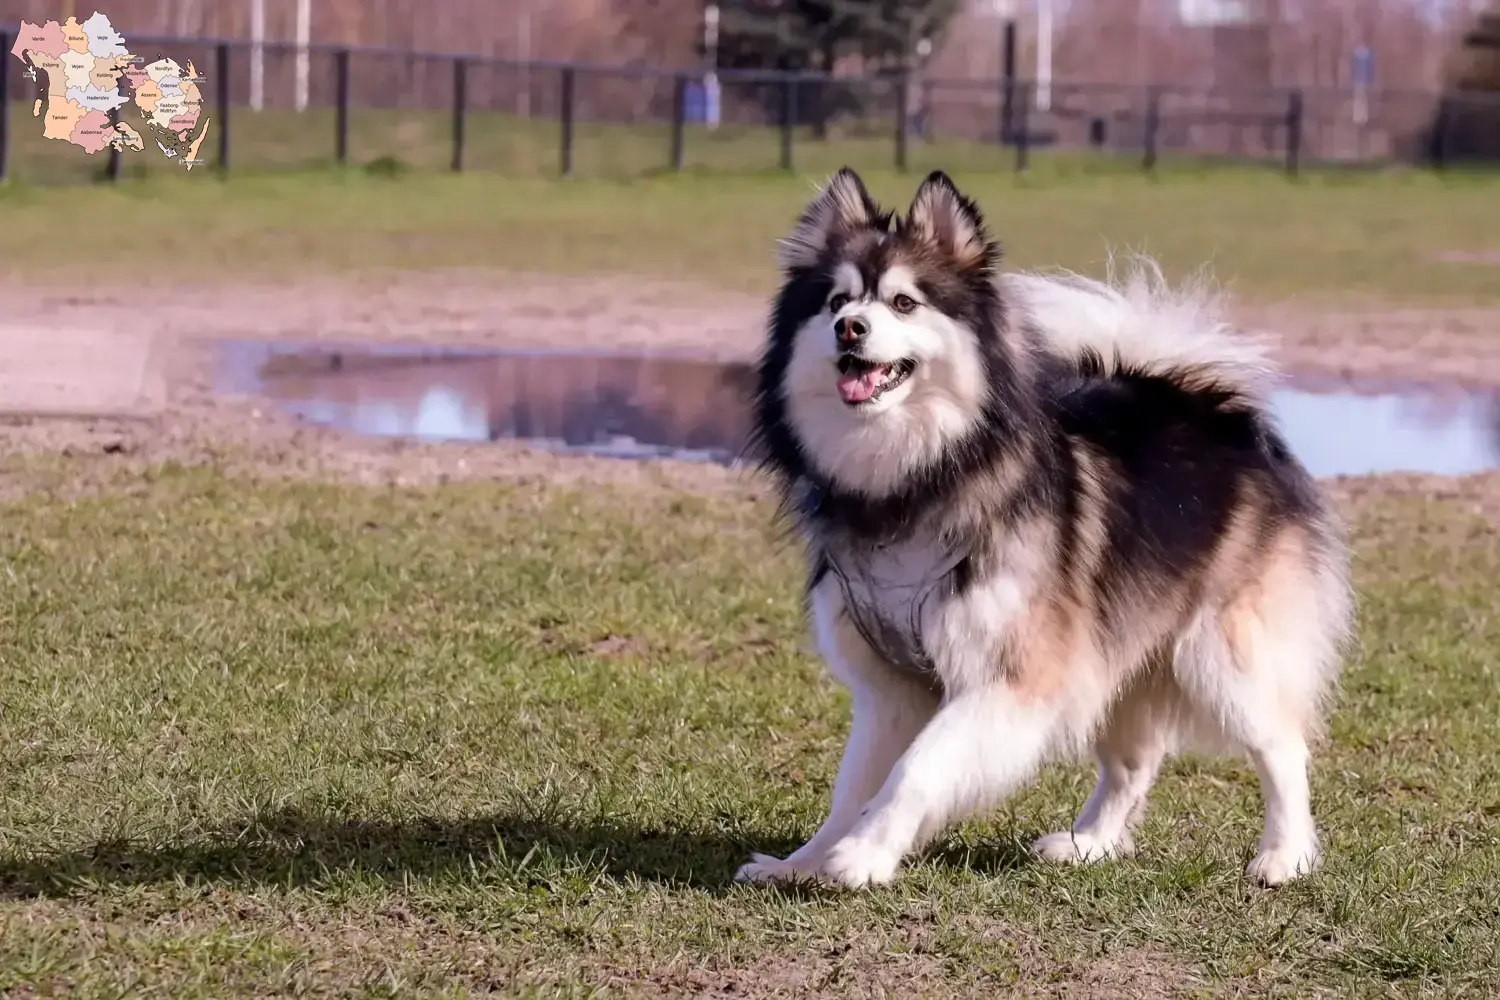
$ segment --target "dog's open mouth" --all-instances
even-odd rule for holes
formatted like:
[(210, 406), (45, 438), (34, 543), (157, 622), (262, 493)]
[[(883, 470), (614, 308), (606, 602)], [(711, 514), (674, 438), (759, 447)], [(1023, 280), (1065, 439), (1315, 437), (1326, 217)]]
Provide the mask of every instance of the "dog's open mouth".
[(837, 382), (838, 390), (844, 402), (851, 406), (869, 403), (903, 383), (915, 370), (915, 361), (904, 359), (888, 364), (877, 364), (846, 354), (838, 361), (839, 376)]

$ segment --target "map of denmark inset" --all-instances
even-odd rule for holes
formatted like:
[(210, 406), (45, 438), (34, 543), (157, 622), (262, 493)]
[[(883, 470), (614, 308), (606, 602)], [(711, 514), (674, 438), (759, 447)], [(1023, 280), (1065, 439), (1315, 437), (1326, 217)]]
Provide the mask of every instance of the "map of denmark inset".
[[(117, 118), (119, 111), (134, 106), (145, 132), (169, 160), (189, 170), (201, 163), (197, 155), (210, 123), (203, 113), (202, 79), (190, 60), (185, 69), (169, 56), (159, 55), (150, 62), (129, 50), (126, 40), (105, 14), (97, 11), (80, 23), (76, 17), (41, 23), (22, 22), (11, 54), (23, 62), (27, 78), (45, 84), (45, 95), (35, 99), (32, 116), (42, 118), (44, 137), (68, 142), (91, 154), (106, 148), (141, 151), (147, 147), (140, 130)], [(129, 96), (122, 90), (122, 80), (129, 84)]]

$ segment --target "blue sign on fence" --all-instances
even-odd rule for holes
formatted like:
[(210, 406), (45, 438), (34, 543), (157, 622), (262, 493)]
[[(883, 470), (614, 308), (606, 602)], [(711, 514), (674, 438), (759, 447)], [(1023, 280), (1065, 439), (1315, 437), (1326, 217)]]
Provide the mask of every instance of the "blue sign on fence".
[(684, 96), (684, 116), (687, 123), (717, 125), (719, 121), (719, 88), (715, 77), (707, 80), (689, 80), (686, 84)]
[(685, 83), (684, 100), (684, 117), (687, 122), (695, 124), (702, 123), (706, 117), (706, 98), (705, 89), (699, 80), (690, 80)]
[(1363, 45), (1355, 48), (1352, 53), (1351, 74), (1351, 80), (1355, 86), (1364, 87), (1372, 86), (1374, 79), (1374, 70), (1373, 53), (1368, 47)]

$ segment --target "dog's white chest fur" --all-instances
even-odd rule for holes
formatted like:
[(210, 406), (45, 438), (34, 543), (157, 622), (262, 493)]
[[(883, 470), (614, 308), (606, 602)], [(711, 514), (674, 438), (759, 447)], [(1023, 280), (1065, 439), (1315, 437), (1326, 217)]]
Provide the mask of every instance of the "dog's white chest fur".
[(862, 636), (886, 659), (901, 668), (925, 674), (935, 672), (930, 650), (923, 641), (923, 621), (932, 602), (949, 594), (953, 571), (966, 553), (943, 544), (933, 531), (923, 531), (899, 540), (878, 544), (846, 539), (825, 540), (823, 551), (831, 572), (843, 591), (847, 613)]

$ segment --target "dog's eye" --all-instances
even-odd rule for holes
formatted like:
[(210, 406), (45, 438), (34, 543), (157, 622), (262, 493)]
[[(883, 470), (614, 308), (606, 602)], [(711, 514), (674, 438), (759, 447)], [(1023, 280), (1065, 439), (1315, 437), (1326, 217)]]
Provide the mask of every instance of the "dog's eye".
[(892, 308), (899, 313), (904, 314), (909, 314), (917, 308), (918, 304), (914, 299), (907, 295), (903, 294), (897, 294), (891, 301)]
[(850, 296), (843, 293), (839, 293), (830, 297), (828, 301), (828, 310), (832, 313), (836, 313), (843, 309), (850, 301)]

